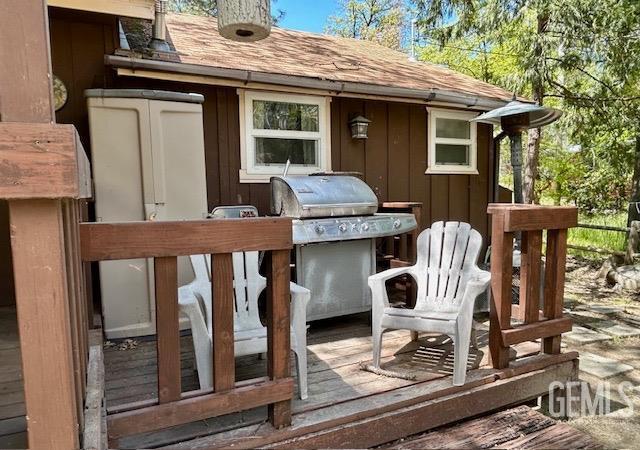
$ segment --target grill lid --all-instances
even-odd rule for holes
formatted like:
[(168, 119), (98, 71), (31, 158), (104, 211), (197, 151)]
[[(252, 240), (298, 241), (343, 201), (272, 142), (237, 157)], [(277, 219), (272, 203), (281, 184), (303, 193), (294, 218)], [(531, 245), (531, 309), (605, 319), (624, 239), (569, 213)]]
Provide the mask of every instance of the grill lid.
[(340, 175), (336, 176), (299, 176), (271, 177), (271, 214), (298, 218), (364, 215), (374, 214), (378, 207), (378, 200), (375, 194), (365, 182), (356, 177)]

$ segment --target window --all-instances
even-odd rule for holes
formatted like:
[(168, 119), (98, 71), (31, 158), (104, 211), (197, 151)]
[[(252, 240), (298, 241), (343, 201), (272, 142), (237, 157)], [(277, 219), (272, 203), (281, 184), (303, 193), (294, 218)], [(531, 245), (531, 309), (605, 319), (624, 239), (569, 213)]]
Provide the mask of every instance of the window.
[(468, 122), (477, 115), (476, 113), (428, 108), (429, 119), (428, 166), (426, 173), (471, 174), (478, 174), (476, 165), (477, 155), (476, 123)]
[(244, 132), (241, 138), (241, 159), (240, 182), (269, 182), (270, 175), (282, 175), (288, 158), (290, 162), (289, 175), (301, 175), (330, 169), (330, 143), (328, 125), (329, 99), (325, 97), (239, 90), (241, 110), (240, 116), (241, 128)]

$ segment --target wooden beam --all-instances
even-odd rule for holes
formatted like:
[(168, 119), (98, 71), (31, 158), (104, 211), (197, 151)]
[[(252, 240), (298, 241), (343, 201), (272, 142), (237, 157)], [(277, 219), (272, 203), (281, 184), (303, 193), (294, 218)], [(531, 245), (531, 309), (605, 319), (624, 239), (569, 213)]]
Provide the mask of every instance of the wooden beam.
[(526, 323), (531, 323), (537, 321), (539, 316), (541, 273), (541, 260), (542, 230), (522, 232), (521, 250), (520, 295), (520, 312), (522, 316), (518, 318)]
[(576, 226), (578, 216), (576, 207), (566, 206), (552, 206), (508, 204), (491, 203), (488, 207), (489, 214), (502, 214), (504, 217), (504, 230), (508, 232), (550, 229), (548, 230), (572, 228)]
[(180, 400), (181, 390), (181, 375), (178, 292), (177, 265), (177, 257), (160, 257), (154, 259), (155, 298), (156, 310), (157, 355), (158, 367), (158, 395), (160, 404)]
[(10, 202), (11, 238), (16, 295), (16, 303), (20, 338), (29, 444), (29, 448), (74, 449), (79, 447), (77, 407), (75, 392), (69, 305), (68, 301), (64, 243), (60, 200), (26, 200)]
[[(566, 262), (567, 240), (567, 230), (549, 230), (547, 234), (547, 244), (543, 306), (544, 315), (550, 319), (562, 317), (564, 302), (564, 289)], [(543, 338), (543, 351), (548, 354), (556, 354), (561, 352), (561, 335)]]
[(49, 44), (48, 18), (45, 0), (2, 0), (0, 4), (0, 73), (0, 118), (1, 122), (28, 122), (51, 123), (55, 121), (52, 89), (51, 62)]
[(91, 196), (89, 165), (86, 155), (73, 125), (33, 123), (8, 123), (2, 122), (0, 128), (0, 198), (9, 199), (48, 198), (86, 198)]
[(90, 347), (89, 354), (89, 360), (87, 374), (87, 383), (84, 413), (83, 448), (89, 450), (97, 450), (107, 448), (102, 445), (103, 433), (107, 431), (103, 428), (103, 414), (104, 406), (103, 402), (105, 389), (105, 377), (104, 358), (102, 346), (101, 334), (101, 330), (94, 330), (92, 333), (99, 336), (98, 342)]
[[(72, 353), (61, 201), (52, 199), (14, 200), (9, 202), (13, 264), (22, 361), (29, 449), (77, 449), (79, 445), (78, 410)], [(53, 105), (51, 58), (50, 57), (47, 6), (45, 0), (5, 0), (0, 3), (0, 120), (4, 122), (21, 122), (50, 124), (55, 121)], [(25, 168), (17, 165), (12, 169), (21, 171)]]
[[(268, 342), (267, 371), (270, 379), (275, 380), (290, 377), (290, 269), (289, 262), (291, 253), (287, 250), (276, 250), (267, 254), (267, 338)], [(288, 399), (269, 405), (269, 420), (275, 428), (280, 428), (291, 424), (291, 399), (293, 395), (293, 390)]]
[(48, 0), (48, 5), (51, 6), (98, 13), (152, 20), (154, 19), (154, 0)]
[(233, 389), (235, 382), (234, 328), (234, 306), (233, 266), (232, 253), (212, 255), (212, 284), (213, 300), (212, 311), (213, 383), (215, 392), (221, 392)]
[(108, 435), (110, 440), (133, 434), (154, 431), (173, 426), (219, 416), (289, 399), (293, 390), (293, 378), (283, 378), (249, 386), (241, 387), (222, 393), (214, 393), (128, 411), (108, 416)]
[(491, 362), (494, 368), (506, 368), (509, 363), (509, 347), (503, 345), (501, 334), (501, 330), (510, 327), (511, 311), (511, 298), (513, 243), (513, 233), (504, 232), (504, 215), (495, 213), (492, 218), (492, 247), (491, 270), (491, 288), (492, 292), (490, 310), (490, 321), (489, 344)]
[(534, 340), (538, 338), (545, 338), (553, 336), (557, 336), (565, 332), (571, 331), (572, 327), (572, 320), (568, 317), (551, 319), (545, 321), (532, 323), (501, 331), (502, 342), (504, 346), (508, 346), (523, 342)]
[(97, 261), (168, 256), (175, 256), (210, 253), (230, 253), (240, 251), (260, 251), (292, 248), (291, 218), (248, 218), (246, 219), (231, 219), (176, 221), (109, 223), (82, 223), (80, 227), (82, 256), (83, 261)]

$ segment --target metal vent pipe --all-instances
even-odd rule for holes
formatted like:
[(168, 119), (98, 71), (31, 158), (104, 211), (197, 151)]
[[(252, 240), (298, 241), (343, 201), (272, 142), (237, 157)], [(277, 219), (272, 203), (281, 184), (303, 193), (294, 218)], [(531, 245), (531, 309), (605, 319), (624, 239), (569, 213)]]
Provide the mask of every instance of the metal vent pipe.
[(158, 51), (171, 51), (166, 40), (166, 22), (167, 0), (155, 0), (155, 16), (152, 33), (151, 48)]

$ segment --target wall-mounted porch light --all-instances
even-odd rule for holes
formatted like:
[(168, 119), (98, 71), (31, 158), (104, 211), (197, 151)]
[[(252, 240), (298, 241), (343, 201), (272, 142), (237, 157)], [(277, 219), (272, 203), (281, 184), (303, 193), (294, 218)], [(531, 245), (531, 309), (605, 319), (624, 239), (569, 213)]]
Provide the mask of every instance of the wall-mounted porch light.
[(224, 37), (231, 40), (242, 42), (250, 42), (260, 40), (269, 36), (271, 28), (271, 23), (270, 0), (218, 0), (217, 4), (218, 12), (218, 32)]
[(350, 126), (353, 139), (368, 139), (367, 131), (368, 133), (368, 127), (371, 122), (370, 120), (360, 115), (359, 115), (349, 121)]

